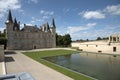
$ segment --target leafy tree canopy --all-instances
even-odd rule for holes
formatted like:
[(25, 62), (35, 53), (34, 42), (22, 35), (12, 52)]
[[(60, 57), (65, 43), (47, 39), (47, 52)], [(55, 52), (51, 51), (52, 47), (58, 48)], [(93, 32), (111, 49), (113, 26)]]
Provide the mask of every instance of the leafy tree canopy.
[(56, 34), (56, 44), (57, 46), (66, 47), (70, 46), (71, 42), (72, 42), (70, 34), (60, 35)]

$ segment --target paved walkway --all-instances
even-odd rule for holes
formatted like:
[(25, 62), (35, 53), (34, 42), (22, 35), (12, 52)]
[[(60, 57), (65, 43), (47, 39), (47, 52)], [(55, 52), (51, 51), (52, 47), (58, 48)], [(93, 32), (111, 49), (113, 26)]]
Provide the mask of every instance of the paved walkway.
[(1, 61), (0, 64), (0, 75), (3, 75), (3, 66), (2, 68), (3, 65)]
[[(12, 53), (5, 55), (6, 57), (6, 68), (7, 74), (14, 73), (23, 72), (27, 72), (31, 73), (33, 77), (37, 80), (74, 80), (72, 79), (71, 78), (60, 73), (42, 64), (41, 64), (34, 60), (20, 53), (22, 52), (18, 51), (14, 51), (17, 53), (12, 54), (14, 53)], [(47, 49), (41, 49), (37, 50), (33, 50), (35, 51), (44, 50), (49, 50)]]

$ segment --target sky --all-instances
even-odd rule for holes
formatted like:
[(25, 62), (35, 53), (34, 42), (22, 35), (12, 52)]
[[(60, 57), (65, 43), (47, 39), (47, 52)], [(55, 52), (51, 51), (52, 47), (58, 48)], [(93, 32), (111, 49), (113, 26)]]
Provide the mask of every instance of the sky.
[(11, 8), (13, 19), (16, 18), (21, 24), (21, 28), (22, 28), (24, 24), (33, 25), (37, 25), (37, 27), (39, 27), (43, 24), (47, 22), (48, 22), (50, 26), (52, 22), (52, 18), (56, 19), (55, 20), (56, 28), (56, 32), (61, 35), (63, 35), (69, 33), (71, 36), (72, 40), (77, 40), (82, 39), (87, 40), (85, 39), (93, 40), (97, 38), (98, 37), (107, 37), (112, 34), (120, 34), (120, 0), (0, 0), (0, 30), (3, 31), (6, 27), (5, 22), (7, 18), (9, 8), (10, 10)]

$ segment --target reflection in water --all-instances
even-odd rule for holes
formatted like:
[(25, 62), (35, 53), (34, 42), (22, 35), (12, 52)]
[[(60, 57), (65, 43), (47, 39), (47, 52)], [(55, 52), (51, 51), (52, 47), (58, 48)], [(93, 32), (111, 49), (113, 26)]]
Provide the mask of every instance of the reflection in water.
[(81, 53), (77, 53), (79, 54), (73, 54), (61, 56), (49, 57), (43, 58), (46, 60), (51, 62), (62, 66), (73, 70), (79, 72), (90, 76), (96, 78), (100, 80), (120, 80), (120, 56), (107, 55), (97, 54)]

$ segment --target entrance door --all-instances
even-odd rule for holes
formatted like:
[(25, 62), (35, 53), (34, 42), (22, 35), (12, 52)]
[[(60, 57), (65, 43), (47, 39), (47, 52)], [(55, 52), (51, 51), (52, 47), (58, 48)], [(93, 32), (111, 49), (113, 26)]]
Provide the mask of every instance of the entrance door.
[(34, 46), (34, 49), (36, 49), (36, 46)]
[(116, 47), (113, 47), (113, 52), (116, 52)]

